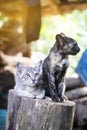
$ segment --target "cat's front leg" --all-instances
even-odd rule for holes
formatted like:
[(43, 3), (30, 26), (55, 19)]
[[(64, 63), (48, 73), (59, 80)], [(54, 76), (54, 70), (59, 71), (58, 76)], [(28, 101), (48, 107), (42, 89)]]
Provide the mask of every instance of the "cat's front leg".
[(58, 102), (57, 89), (55, 84), (55, 80), (54, 75), (55, 74), (49, 73), (48, 77), (49, 81), (48, 80), (49, 83), (50, 93), (52, 100)]
[(67, 100), (67, 98), (64, 93), (65, 93), (65, 84), (64, 79), (63, 77), (61, 81), (58, 85), (58, 96), (59, 102), (63, 102), (63, 101)]
[(64, 92), (65, 94), (65, 82), (64, 78), (67, 68), (67, 66), (64, 67), (64, 66), (63, 65), (64, 68), (63, 69), (59, 75), (59, 77), (57, 77), (61, 80), (57, 82), (58, 84), (57, 83), (58, 89), (58, 98), (60, 102), (64, 101), (68, 99), (65, 95)]

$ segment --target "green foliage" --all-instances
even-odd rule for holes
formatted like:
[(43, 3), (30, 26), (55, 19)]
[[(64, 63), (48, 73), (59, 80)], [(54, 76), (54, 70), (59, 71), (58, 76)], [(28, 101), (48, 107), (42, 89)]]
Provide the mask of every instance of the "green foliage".
[(67, 14), (61, 15), (51, 16), (47, 16), (42, 18), (42, 25), (40, 35), (40, 40), (42, 40), (45, 42), (42, 42), (36, 45), (35, 48), (39, 48), (38, 47), (40, 48), (36, 50), (39, 51), (41, 51), (47, 55), (50, 49), (54, 43), (55, 41), (55, 36), (57, 33), (61, 33), (62, 32), (66, 34), (66, 35), (75, 39), (78, 43), (81, 49), (80, 53), (73, 58), (73, 56), (70, 56), (70, 63), (69, 74), (72, 74), (77, 65), (80, 58), (83, 52), (87, 47), (87, 42), (86, 44), (87, 40), (87, 8), (86, 10), (78, 11), (80, 10), (75, 10), (72, 12)]
[(5, 16), (0, 12), (0, 28), (3, 28), (1, 27), (5, 24), (4, 23), (8, 21), (8, 18)]

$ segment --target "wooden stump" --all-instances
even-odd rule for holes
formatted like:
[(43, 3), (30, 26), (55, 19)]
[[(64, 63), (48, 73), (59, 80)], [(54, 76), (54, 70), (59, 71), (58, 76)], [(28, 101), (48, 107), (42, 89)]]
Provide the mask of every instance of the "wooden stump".
[(75, 107), (75, 103), (69, 101), (62, 103), (57, 103), (50, 100), (48, 98), (44, 99), (31, 99), (26, 97), (22, 97), (18, 96), (14, 89), (9, 91), (8, 106), (8, 113), (7, 117), (6, 130), (72, 130), (73, 122)]

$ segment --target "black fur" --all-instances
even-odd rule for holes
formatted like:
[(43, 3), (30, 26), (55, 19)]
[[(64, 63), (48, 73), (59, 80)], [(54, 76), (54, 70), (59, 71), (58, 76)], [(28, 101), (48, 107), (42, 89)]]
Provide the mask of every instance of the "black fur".
[(80, 50), (80, 48), (78, 46), (76, 41), (71, 38), (70, 38), (66, 36), (64, 35), (66, 34), (60, 33), (62, 34), (57, 34), (56, 37), (56, 41), (54, 45), (51, 49), (48, 56), (47, 57), (44, 61), (43, 64), (43, 72), (42, 74), (43, 86), (46, 91), (46, 95), (51, 97), (53, 101), (60, 102), (64, 101), (66, 98), (65, 94), (64, 96), (65, 89), (65, 85), (64, 78), (68, 65), (68, 55), (76, 55)]

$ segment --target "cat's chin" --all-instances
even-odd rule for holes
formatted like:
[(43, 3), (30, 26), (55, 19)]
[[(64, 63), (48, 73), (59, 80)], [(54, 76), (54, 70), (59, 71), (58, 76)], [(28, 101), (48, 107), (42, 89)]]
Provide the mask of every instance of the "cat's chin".
[(33, 84), (31, 84), (27, 86), (35, 88), (35, 85)]
[(34, 87), (33, 83), (32, 85), (26, 85), (25, 88), (34, 88)]
[(36, 90), (35, 87), (36, 86), (25, 85), (27, 86), (22, 87), (25, 89), (22, 91), (26, 91), (31, 93), (32, 92)]

